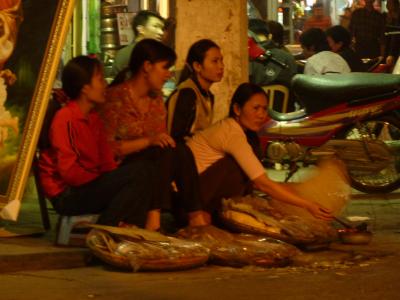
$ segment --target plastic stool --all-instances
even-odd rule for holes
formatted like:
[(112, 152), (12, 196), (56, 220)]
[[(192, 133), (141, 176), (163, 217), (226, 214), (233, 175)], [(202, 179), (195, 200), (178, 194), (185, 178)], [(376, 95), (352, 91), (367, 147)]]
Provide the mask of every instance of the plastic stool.
[(88, 215), (67, 216), (60, 215), (58, 222), (57, 230), (56, 243), (57, 245), (68, 246), (84, 246), (85, 244), (86, 233), (78, 231), (74, 232), (74, 228), (76, 229), (77, 226), (87, 223), (96, 223), (97, 219), (98, 219), (99, 215), (91, 214), (86, 214)]

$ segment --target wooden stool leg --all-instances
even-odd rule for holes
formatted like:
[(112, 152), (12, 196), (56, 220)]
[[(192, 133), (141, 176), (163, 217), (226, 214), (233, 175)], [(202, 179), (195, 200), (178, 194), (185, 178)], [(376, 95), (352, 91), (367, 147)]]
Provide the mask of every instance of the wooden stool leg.
[(42, 196), (39, 196), (39, 201), (41, 216), (43, 226), (46, 231), (50, 230), (51, 229), (51, 225), (48, 213), (46, 198)]
[(35, 182), (39, 203), (41, 215), (42, 223), (45, 230), (47, 231), (51, 229), (51, 226), (49, 217), (47, 204), (45, 196), (40, 184), (39, 179), (39, 174), (37, 166), (37, 161), (34, 161), (33, 166), (33, 171)]

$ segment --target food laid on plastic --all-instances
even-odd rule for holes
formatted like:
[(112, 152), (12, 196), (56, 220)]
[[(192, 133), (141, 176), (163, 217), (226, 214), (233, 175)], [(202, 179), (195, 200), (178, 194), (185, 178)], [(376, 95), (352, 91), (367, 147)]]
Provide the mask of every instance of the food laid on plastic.
[(240, 232), (258, 234), (282, 240), (295, 245), (324, 244), (337, 239), (336, 230), (328, 223), (314, 219), (307, 219), (294, 215), (289, 215), (284, 212), (277, 209), (270, 204), (268, 199), (249, 195), (249, 196), (224, 199), (222, 207), (221, 216), (224, 223), (231, 229)]
[[(93, 228), (87, 238), (87, 245), (96, 256), (109, 264), (126, 269), (139, 270), (174, 270), (185, 269), (203, 265), (208, 261), (215, 264), (239, 267), (250, 265), (265, 267), (288, 266), (300, 252), (295, 246), (304, 249), (319, 249), (338, 239), (337, 230), (328, 222), (314, 218), (307, 210), (278, 200), (252, 195), (243, 197), (236, 197), (223, 200), (220, 216), (222, 221), (227, 228), (241, 234), (231, 233), (213, 226), (189, 227), (182, 229), (178, 232), (178, 238), (170, 237), (157, 233), (138, 228), (124, 228), (96, 225), (91, 225)], [(334, 160), (321, 163), (313, 176), (299, 183), (290, 183), (286, 185), (297, 194), (305, 199), (316, 202), (333, 211), (334, 215), (338, 215), (349, 200), (350, 190), (345, 172), (340, 162)], [(371, 237), (356, 235), (356, 241), (347, 239), (348, 235), (341, 234), (342, 241), (350, 243), (368, 243)]]
[(237, 267), (241, 267), (249, 265), (264, 267), (271, 267), (286, 266), (290, 264), (294, 256), (300, 254), (300, 251), (295, 247), (287, 243), (270, 238), (245, 234), (234, 234), (210, 225), (211, 226), (193, 227), (189, 227), (182, 229), (178, 232), (178, 236), (187, 239), (201, 243), (205, 247), (210, 248), (210, 262), (216, 264)]
[(89, 225), (94, 228), (89, 233), (86, 240), (87, 245), (94, 254), (103, 261), (113, 266), (125, 269), (131, 269), (135, 271), (145, 270), (149, 271), (166, 270), (178, 270), (191, 268), (203, 265), (209, 259), (209, 249), (195, 242), (165, 236), (159, 233), (153, 232), (138, 228), (123, 228), (99, 225)]

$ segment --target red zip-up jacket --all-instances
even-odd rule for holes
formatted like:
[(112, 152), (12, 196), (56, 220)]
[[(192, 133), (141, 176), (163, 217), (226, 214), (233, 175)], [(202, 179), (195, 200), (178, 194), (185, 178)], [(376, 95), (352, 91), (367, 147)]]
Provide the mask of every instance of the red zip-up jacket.
[(112, 151), (107, 141), (103, 124), (97, 112), (93, 111), (89, 113), (87, 117), (84, 116), (76, 101), (70, 101), (67, 105), (59, 110), (54, 117), (49, 132), (49, 136), (51, 147), (41, 151), (39, 161), (39, 171), (41, 184), (46, 196), (52, 198), (64, 191), (67, 186), (76, 187), (92, 181), (102, 174), (115, 169), (117, 165), (114, 159)]

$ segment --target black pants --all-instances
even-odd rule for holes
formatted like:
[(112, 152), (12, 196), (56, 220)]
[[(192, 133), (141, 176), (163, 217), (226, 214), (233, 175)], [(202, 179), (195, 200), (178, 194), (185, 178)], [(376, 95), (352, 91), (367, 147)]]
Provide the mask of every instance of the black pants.
[(50, 199), (57, 213), (64, 215), (97, 214), (101, 214), (98, 223), (106, 225), (115, 226), (121, 221), (143, 227), (145, 226), (147, 212), (153, 207), (154, 191), (152, 184), (156, 171), (154, 167), (144, 161), (135, 161), (121, 166), (115, 170), (104, 174), (92, 181), (79, 187), (70, 187), (58, 196)]
[(172, 206), (172, 187), (171, 183), (175, 181), (178, 191), (174, 201), (178, 201), (178, 205), (182, 207), (185, 211), (193, 211), (201, 209), (199, 178), (193, 156), (191, 151), (185, 143), (178, 143), (175, 148), (167, 147), (168, 148), (152, 147), (147, 149), (130, 155), (124, 160), (124, 164), (128, 164), (137, 161), (142, 161), (153, 166), (156, 170), (156, 173), (152, 180), (152, 184), (154, 188), (154, 196), (153, 207), (157, 207), (169, 210), (176, 206), (176, 202)]
[(252, 188), (251, 182), (247, 176), (242, 170), (236, 161), (232, 156), (228, 155), (213, 164), (202, 173), (200, 175), (200, 189), (201, 201), (204, 209), (212, 213), (217, 212), (220, 208), (222, 203), (222, 199), (231, 197), (244, 195), (251, 192)]

